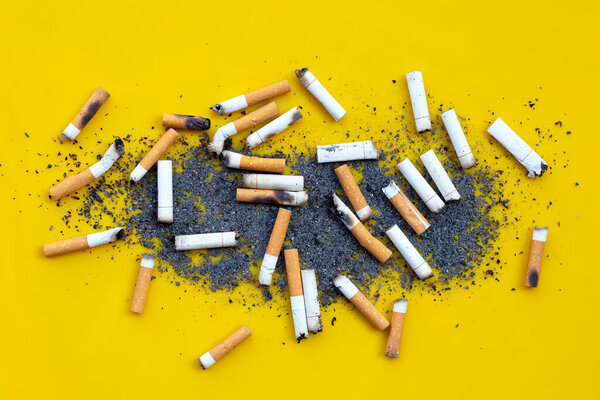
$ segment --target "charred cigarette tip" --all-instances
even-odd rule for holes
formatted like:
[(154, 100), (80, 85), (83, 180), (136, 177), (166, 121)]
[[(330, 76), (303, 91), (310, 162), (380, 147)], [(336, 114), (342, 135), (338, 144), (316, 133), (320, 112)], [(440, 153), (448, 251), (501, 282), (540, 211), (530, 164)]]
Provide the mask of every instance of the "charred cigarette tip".
[(303, 67), (305, 68), (295, 70), (295, 74), (297, 78), (302, 78), (304, 75), (308, 70), (308, 68), (307, 67)]
[(525, 286), (531, 288), (536, 288), (538, 285), (545, 244), (547, 239), (548, 227), (535, 227), (533, 231), (532, 241), (531, 241), (529, 258), (528, 262)]

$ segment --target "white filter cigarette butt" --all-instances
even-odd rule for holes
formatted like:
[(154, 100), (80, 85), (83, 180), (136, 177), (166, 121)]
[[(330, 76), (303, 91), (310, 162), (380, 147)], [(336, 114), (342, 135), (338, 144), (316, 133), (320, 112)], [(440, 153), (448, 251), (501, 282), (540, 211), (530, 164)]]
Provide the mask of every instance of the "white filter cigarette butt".
[(94, 91), (92, 95), (81, 109), (77, 115), (69, 124), (62, 133), (62, 137), (72, 141), (76, 138), (81, 131), (95, 115), (99, 109), (108, 99), (110, 94), (100, 87)]
[(201, 356), (199, 359), (202, 369), (207, 369), (230, 352), (231, 350), (251, 336), (251, 332), (248, 327), (244, 325), (228, 337), (222, 342)]
[(546, 240), (548, 232), (548, 227), (541, 227), (543, 228), (534, 227), (533, 236), (531, 244), (526, 278), (525, 282), (525, 286), (531, 288), (535, 288), (538, 286), (539, 278)]
[(345, 275), (338, 275), (334, 280), (334, 284), (342, 293), (362, 314), (374, 327), (380, 330), (384, 330), (389, 326), (389, 322), (383, 315)]
[(126, 236), (124, 228), (118, 227), (109, 230), (90, 234), (83, 236), (63, 240), (43, 245), (43, 252), (46, 257), (52, 257), (65, 254), (98, 246), (122, 239)]
[(261, 102), (289, 92), (290, 90), (289, 82), (286, 79), (268, 86), (233, 98), (222, 102), (210, 107), (212, 110), (216, 111), (221, 115), (225, 115), (243, 109)]
[(326, 145), (317, 146), (316, 149), (318, 163), (343, 162), (357, 160), (374, 160), (379, 158), (379, 153), (372, 141), (363, 141), (359, 142), (355, 142)]
[(461, 197), (459, 193), (436, 155), (432, 149), (431, 149), (420, 156), (420, 158), (438, 188), (443, 197), (446, 201), (459, 200)]
[(444, 203), (434, 190), (418, 171), (409, 159), (407, 158), (397, 165), (398, 168), (405, 178), (417, 193), (421, 199), (433, 213), (439, 213), (444, 206)]
[(357, 215), (362, 222), (373, 216), (372, 210), (363, 195), (350, 169), (347, 165), (342, 165), (334, 170), (339, 181), (343, 188), (345, 193), (356, 212)]
[(313, 269), (307, 269), (301, 271), (302, 282), (308, 330), (313, 333), (321, 332), (323, 328), (321, 317), (320, 307), (315, 270)]
[(266, 252), (263, 258), (260, 269), (258, 279), (260, 284), (270, 286), (272, 281), (272, 276), (274, 272), (276, 265), (287, 231), (291, 215), (291, 211), (283, 208), (280, 208), (278, 212), (274, 226), (268, 243)]
[(236, 192), (236, 201), (241, 202), (263, 204), (298, 206), (302, 205), (308, 201), (308, 194), (304, 191), (287, 191), (279, 190), (257, 189), (238, 188)]
[(261, 174), (242, 174), (242, 185), (244, 188), (259, 189), (283, 190), (294, 191), (302, 191), (304, 188), (304, 177), (302, 176), (281, 175)]
[(143, 313), (145, 305), (147, 294), (152, 277), (155, 260), (155, 256), (144, 254), (141, 261), (134, 293), (130, 310), (135, 313)]
[(293, 320), (296, 338), (299, 343), (303, 339), (308, 338), (308, 333), (307, 320), (302, 283), (299, 260), (298, 251), (297, 249), (285, 249), (284, 254), (288, 283)]
[(396, 224), (394, 225), (386, 231), (387, 235), (419, 278), (425, 280), (433, 276), (433, 273), (428, 264), (408, 239)]
[(172, 160), (159, 160), (157, 163), (157, 174), (158, 196), (158, 208), (157, 213), (159, 222), (168, 223), (173, 223), (173, 198), (172, 175)]
[(227, 232), (221, 232), (200, 234), (184, 235), (175, 236), (175, 246), (176, 250), (192, 250), (199, 249), (220, 248), (237, 246), (238, 233), (234, 231), (229, 231)]
[(399, 299), (394, 302), (392, 313), (392, 317), (385, 355), (394, 358), (399, 358), (399, 353), (404, 322), (407, 306), (407, 299)]
[(246, 140), (246, 144), (249, 149), (252, 149), (301, 120), (302, 116), (297, 107), (294, 107), (274, 120), (249, 135)]
[(391, 181), (389, 185), (383, 188), (382, 190), (386, 196), (405, 220), (413, 229), (418, 235), (420, 235), (429, 228), (430, 224), (426, 219), (393, 181)]
[(296, 76), (307, 90), (322, 104), (336, 121), (338, 121), (347, 113), (344, 109), (307, 68), (303, 68), (295, 71)]
[(129, 183), (138, 183), (145, 175), (156, 163), (174, 142), (178, 139), (179, 135), (174, 129), (170, 128), (163, 135), (148, 152), (132, 172), (129, 178)]
[(431, 125), (427, 102), (426, 92), (424, 86), (422, 72), (420, 71), (406, 73), (407, 82), (413, 110), (417, 132), (425, 132), (431, 130)]
[(456, 114), (454, 109), (452, 108), (447, 111), (442, 113), (441, 115), (444, 125), (452, 143), (460, 163), (463, 169), (467, 169), (472, 167), (475, 165), (476, 161), (468, 143), (464, 132)]

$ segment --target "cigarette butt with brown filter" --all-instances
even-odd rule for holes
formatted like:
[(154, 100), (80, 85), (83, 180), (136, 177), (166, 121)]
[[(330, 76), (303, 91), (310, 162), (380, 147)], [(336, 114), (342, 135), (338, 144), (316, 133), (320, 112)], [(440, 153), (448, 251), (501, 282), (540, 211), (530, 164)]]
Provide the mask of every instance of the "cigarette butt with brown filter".
[(163, 127), (168, 128), (172, 128), (176, 129), (187, 130), (204, 131), (209, 129), (211, 124), (209, 119), (198, 116), (186, 115), (180, 114), (164, 113), (162, 119), (162, 123)]
[(142, 258), (135, 287), (132, 303), (130, 310), (135, 313), (141, 314), (144, 310), (147, 294), (152, 277), (155, 260), (155, 256), (144, 254)]
[(62, 133), (62, 137), (72, 141), (73, 141), (86, 125), (95, 115), (99, 109), (106, 101), (110, 96), (110, 94), (100, 87), (98, 87), (82, 108), (77, 115), (69, 124)]
[(395, 209), (399, 212), (404, 219), (419, 236), (431, 226), (427, 219), (426, 219), (393, 181), (389, 183), (391, 184), (381, 189), (393, 205)]
[(221, 153), (220, 157), (223, 164), (229, 168), (266, 172), (277, 173), (283, 173), (285, 170), (285, 159), (273, 158), (252, 157), (226, 150)]
[(129, 178), (129, 182), (138, 183), (152, 167), (176, 140), (178, 139), (179, 135), (174, 129), (170, 128), (163, 135), (148, 152), (132, 172)]
[(234, 348), (253, 334), (248, 327), (244, 325), (228, 337), (222, 342), (201, 356), (199, 359), (202, 369), (207, 369), (230, 352)]
[(272, 281), (272, 276), (274, 272), (276, 265), (288, 228), (291, 215), (291, 211), (283, 208), (279, 208), (275, 223), (268, 243), (266, 251), (261, 264), (258, 280), (260, 284), (270, 286)]
[(43, 252), (46, 257), (52, 257), (90, 248), (122, 239), (126, 236), (124, 228), (118, 227), (109, 230), (90, 234), (83, 236), (63, 240), (43, 245)]
[(287, 205), (290, 206), (299, 206), (307, 202), (308, 198), (307, 192), (303, 191), (287, 191), (279, 190), (257, 189), (238, 188), (237, 191), (236, 198), (238, 202), (256, 203), (263, 204)]
[(360, 220), (364, 221), (372, 217), (373, 213), (371, 209), (359, 188), (348, 166), (346, 165), (342, 165), (334, 170), (342, 187)]
[(210, 108), (215, 111), (219, 112), (220, 115), (225, 115), (240, 110), (286, 93), (290, 92), (289, 82), (286, 79), (281, 81), (260, 89), (241, 95), (214, 105)]
[(407, 299), (399, 299), (394, 302), (392, 313), (391, 324), (386, 349), (385, 355), (394, 358), (399, 358), (399, 353), (404, 322), (407, 306)]
[(338, 275), (334, 280), (334, 284), (342, 293), (363, 315), (374, 327), (380, 330), (384, 330), (389, 326), (389, 322), (384, 316), (345, 275)]
[(308, 334), (307, 319), (303, 291), (302, 280), (298, 253), (298, 249), (286, 249), (284, 253), (290, 298), (295, 334), (297, 341), (299, 342), (303, 339), (308, 339)]
[(538, 285), (541, 266), (543, 258), (543, 254), (548, 232), (548, 227), (541, 227), (543, 228), (534, 227), (533, 236), (531, 244), (526, 278), (525, 282), (525, 286), (531, 288), (536, 288)]

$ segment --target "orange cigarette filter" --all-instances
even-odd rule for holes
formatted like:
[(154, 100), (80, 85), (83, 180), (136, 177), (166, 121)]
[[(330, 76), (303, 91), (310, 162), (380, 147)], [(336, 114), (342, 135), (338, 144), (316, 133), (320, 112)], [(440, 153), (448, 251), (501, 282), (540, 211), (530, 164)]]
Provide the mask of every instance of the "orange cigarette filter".
[(286, 93), (290, 91), (289, 81), (285, 80), (281, 81), (273, 84), (263, 88), (245, 94), (246, 101), (249, 107), (250, 106)]
[(334, 284), (344, 295), (361, 313), (374, 327), (380, 330), (384, 330), (389, 326), (389, 322), (385, 317), (345, 275), (338, 275), (334, 280)]
[(198, 359), (203, 369), (207, 369), (230, 352), (234, 348), (249, 337), (250, 337), (252, 333), (248, 327), (244, 325), (228, 337), (222, 342), (207, 352)]
[(238, 133), (251, 128), (261, 123), (278, 115), (279, 114), (279, 110), (275, 102), (270, 102), (264, 106), (257, 109), (233, 122), (235, 128)]
[(272, 281), (272, 277), (286, 234), (291, 216), (291, 211), (280, 207), (277, 216), (261, 265), (258, 278), (260, 284), (270, 286)]
[(525, 282), (525, 286), (531, 288), (536, 288), (538, 285), (541, 266), (543, 258), (545, 243), (547, 238), (548, 228), (546, 227), (541, 228), (535, 227), (533, 232), (533, 236), (531, 244), (526, 278)]
[(291, 297), (299, 296), (303, 296), (303, 291), (299, 260), (298, 249), (284, 249), (284, 254), (288, 283), (289, 292)]
[(392, 181), (390, 184), (382, 189), (384, 193), (388, 198), (394, 207), (417, 234), (420, 235), (428, 229), (430, 225), (428, 221), (419, 211), (394, 182)]
[(69, 140), (74, 140), (80, 132), (94, 116), (102, 105), (106, 102), (110, 94), (100, 87), (95, 90), (95, 91), (68, 126), (63, 132), (62, 136)]
[(155, 261), (155, 257), (151, 255), (143, 255), (140, 266), (131, 306), (130, 310), (135, 313), (143, 313), (146, 301), (147, 294), (152, 277)]
[(199, 116), (185, 115), (180, 114), (164, 113), (162, 120), (163, 127), (176, 129), (189, 130), (202, 131), (210, 129), (210, 120)]
[(351, 171), (347, 165), (342, 165), (334, 170), (342, 187), (360, 220), (364, 221), (372, 217), (373, 213), (364, 196), (360, 190), (357, 183), (354, 178)]
[(401, 299), (395, 301), (393, 306), (391, 324), (386, 349), (386, 356), (394, 358), (398, 358), (400, 349), (402, 333), (407, 306), (407, 299)]
[(159, 140), (148, 152), (132, 172), (128, 181), (136, 183), (144, 176), (176, 140), (178, 139), (179, 135), (174, 129), (170, 128), (163, 135)]

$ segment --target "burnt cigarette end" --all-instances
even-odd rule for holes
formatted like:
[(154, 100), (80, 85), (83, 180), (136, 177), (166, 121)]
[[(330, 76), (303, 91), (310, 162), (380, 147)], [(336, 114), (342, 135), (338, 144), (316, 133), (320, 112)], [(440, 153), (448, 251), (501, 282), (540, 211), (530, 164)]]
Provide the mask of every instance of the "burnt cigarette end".
[(81, 116), (81, 126), (84, 127), (93, 117), (97, 112), (102, 104), (102, 102), (98, 101), (93, 101), (95, 102), (91, 102)]
[(399, 357), (399, 353), (397, 352), (388, 351), (384, 354), (388, 357), (397, 358)]
[(540, 173), (538, 174), (535, 175), (541, 177), (548, 168), (548, 166), (545, 162), (541, 162), (540, 165)]
[(220, 104), (216, 104), (209, 108), (211, 109), (211, 110), (219, 112), (221, 110), (222, 106)]
[(303, 118), (302, 114), (298, 111), (293, 113), (292, 118), (288, 125), (289, 126), (290, 126), (297, 122)]
[(297, 343), (300, 343), (301, 340), (308, 339), (308, 336), (304, 333), (303, 333), (298, 337), (297, 338)]
[(185, 118), (185, 127), (190, 130), (207, 130), (210, 128), (211, 122), (210, 124), (210, 119), (208, 119), (201, 117), (189, 116), (185, 115), (181, 115), (181, 117)]
[(537, 287), (539, 278), (539, 274), (538, 271), (534, 270), (531, 270), (528, 277), (528, 282), (531, 287)]
[(114, 240), (120, 240), (125, 238), (126, 237), (126, 233), (124, 229), (120, 229), (115, 233), (115, 237)]
[(221, 154), (219, 156), (220, 161), (226, 166), (228, 166), (229, 162), (228, 152), (221, 152)]
[(124, 154), (125, 150), (125, 148), (123, 140), (121, 138), (117, 137), (115, 140), (114, 145), (115, 143), (115, 148), (117, 152), (120, 156)]
[(302, 78), (304, 75), (308, 70), (306, 67), (299, 70), (295, 70), (295, 73), (298, 79)]
[(346, 226), (350, 225), (354, 222), (351, 215), (350, 215), (346, 213), (342, 210), (336, 207), (336, 205), (334, 199), (335, 193), (331, 198), (331, 203), (332, 207), (330, 207), (330, 209)]

